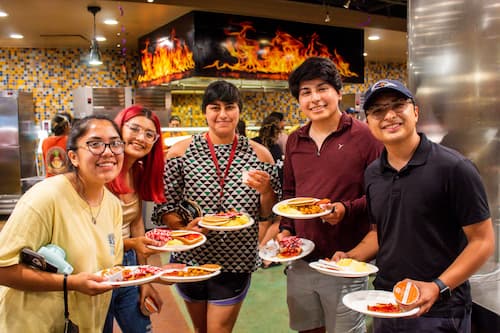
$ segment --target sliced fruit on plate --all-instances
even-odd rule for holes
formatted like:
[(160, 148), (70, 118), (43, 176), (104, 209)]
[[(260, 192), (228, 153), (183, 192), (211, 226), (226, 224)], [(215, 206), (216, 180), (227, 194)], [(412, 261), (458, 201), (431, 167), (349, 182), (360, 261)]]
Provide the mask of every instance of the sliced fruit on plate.
[(302, 251), (302, 241), (299, 237), (295, 236), (284, 237), (280, 242), (279, 240), (279, 252), (276, 257), (283, 258), (288, 258), (298, 256)]
[(145, 233), (145, 236), (150, 239), (161, 242), (162, 244), (161, 243), (162, 246), (172, 239), (172, 230), (164, 228), (155, 228)]

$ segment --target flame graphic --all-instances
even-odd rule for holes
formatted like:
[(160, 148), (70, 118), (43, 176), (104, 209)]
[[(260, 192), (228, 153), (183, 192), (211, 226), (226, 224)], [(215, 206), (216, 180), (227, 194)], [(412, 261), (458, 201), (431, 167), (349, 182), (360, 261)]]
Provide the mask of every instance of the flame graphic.
[[(335, 49), (333, 55), (329, 52), (328, 47), (319, 41), (319, 34), (313, 33), (307, 46), (300, 40), (285, 32), (277, 30), (274, 38), (266, 45), (262, 46), (261, 42), (247, 38), (247, 33), (255, 30), (250, 22), (234, 23), (240, 26), (242, 30), (233, 32), (225, 28), (225, 33), (228, 37), (225, 42), (224, 45), (229, 54), (236, 59), (236, 63), (232, 64), (218, 60), (203, 68), (215, 68), (219, 70), (224, 69), (249, 73), (255, 73), (257, 77), (281, 80), (287, 80), (290, 72), (308, 58), (313, 56), (326, 57), (330, 58), (335, 64), (341, 75), (345, 77), (358, 77), (359, 75), (349, 69), (350, 65)], [(228, 76), (236, 76), (235, 73), (217, 73)]]
[(150, 40), (145, 42), (145, 46), (141, 53), (141, 65), (144, 74), (138, 76), (138, 83), (149, 82), (152, 84), (158, 84), (168, 82), (175, 79), (179, 79), (185, 76), (187, 72), (195, 68), (195, 63), (193, 58), (193, 54), (185, 43), (175, 36), (175, 30), (172, 30), (170, 35), (171, 37), (163, 43), (157, 43), (153, 53), (148, 52)]

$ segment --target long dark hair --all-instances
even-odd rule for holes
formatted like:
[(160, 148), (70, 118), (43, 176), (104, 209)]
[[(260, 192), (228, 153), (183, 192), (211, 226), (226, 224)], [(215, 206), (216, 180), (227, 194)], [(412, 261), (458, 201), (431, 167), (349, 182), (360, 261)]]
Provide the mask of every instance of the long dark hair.
[(273, 116), (267, 116), (263, 121), (261, 126), (259, 130), (259, 137), (263, 145), (269, 149), (271, 148), (271, 146), (277, 142), (280, 131), (281, 131), (280, 126), (280, 120)]

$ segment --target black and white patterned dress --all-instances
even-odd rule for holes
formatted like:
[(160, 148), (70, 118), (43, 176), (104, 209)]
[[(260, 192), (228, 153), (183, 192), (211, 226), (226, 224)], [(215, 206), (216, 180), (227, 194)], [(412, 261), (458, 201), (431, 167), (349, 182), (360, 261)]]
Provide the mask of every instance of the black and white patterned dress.
[[(170, 159), (166, 162), (164, 175), (166, 204), (155, 206), (152, 219), (155, 224), (162, 225), (161, 219), (162, 215), (174, 211), (180, 202), (185, 199), (195, 200), (202, 209), (204, 214), (216, 213), (220, 194), (220, 186), (215, 166), (211, 158), (210, 151), (204, 135), (200, 134), (193, 136), (192, 142), (183, 156)], [(258, 223), (254, 223), (251, 227), (235, 231), (210, 231), (207, 236), (207, 242), (203, 245), (189, 251), (172, 253), (172, 260), (190, 265), (198, 265), (206, 263), (215, 263), (220, 264), (225, 272), (248, 273), (256, 270), (260, 262), (258, 255)], [(225, 182), (222, 204), (225, 209), (233, 208), (240, 212), (247, 213), (258, 222), (260, 202), (260, 196), (258, 192), (242, 183), (241, 170), (258, 169), (268, 172), (271, 176), (271, 183), (273, 188), (279, 195), (281, 191), (278, 174), (276, 166), (259, 161), (257, 156), (246, 137), (239, 136), (235, 155)], [(215, 145), (216, 154), (222, 174), (224, 174), (231, 150), (231, 144)]]

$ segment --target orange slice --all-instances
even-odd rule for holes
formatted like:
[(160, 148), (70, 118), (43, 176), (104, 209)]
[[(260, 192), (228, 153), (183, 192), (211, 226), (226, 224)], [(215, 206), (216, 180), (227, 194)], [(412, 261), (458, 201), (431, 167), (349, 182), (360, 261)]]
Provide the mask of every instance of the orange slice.
[(418, 288), (412, 281), (404, 280), (399, 282), (395, 285), (393, 289), (393, 293), (395, 297), (398, 302), (405, 305), (409, 305), (415, 303), (419, 299), (420, 293)]

